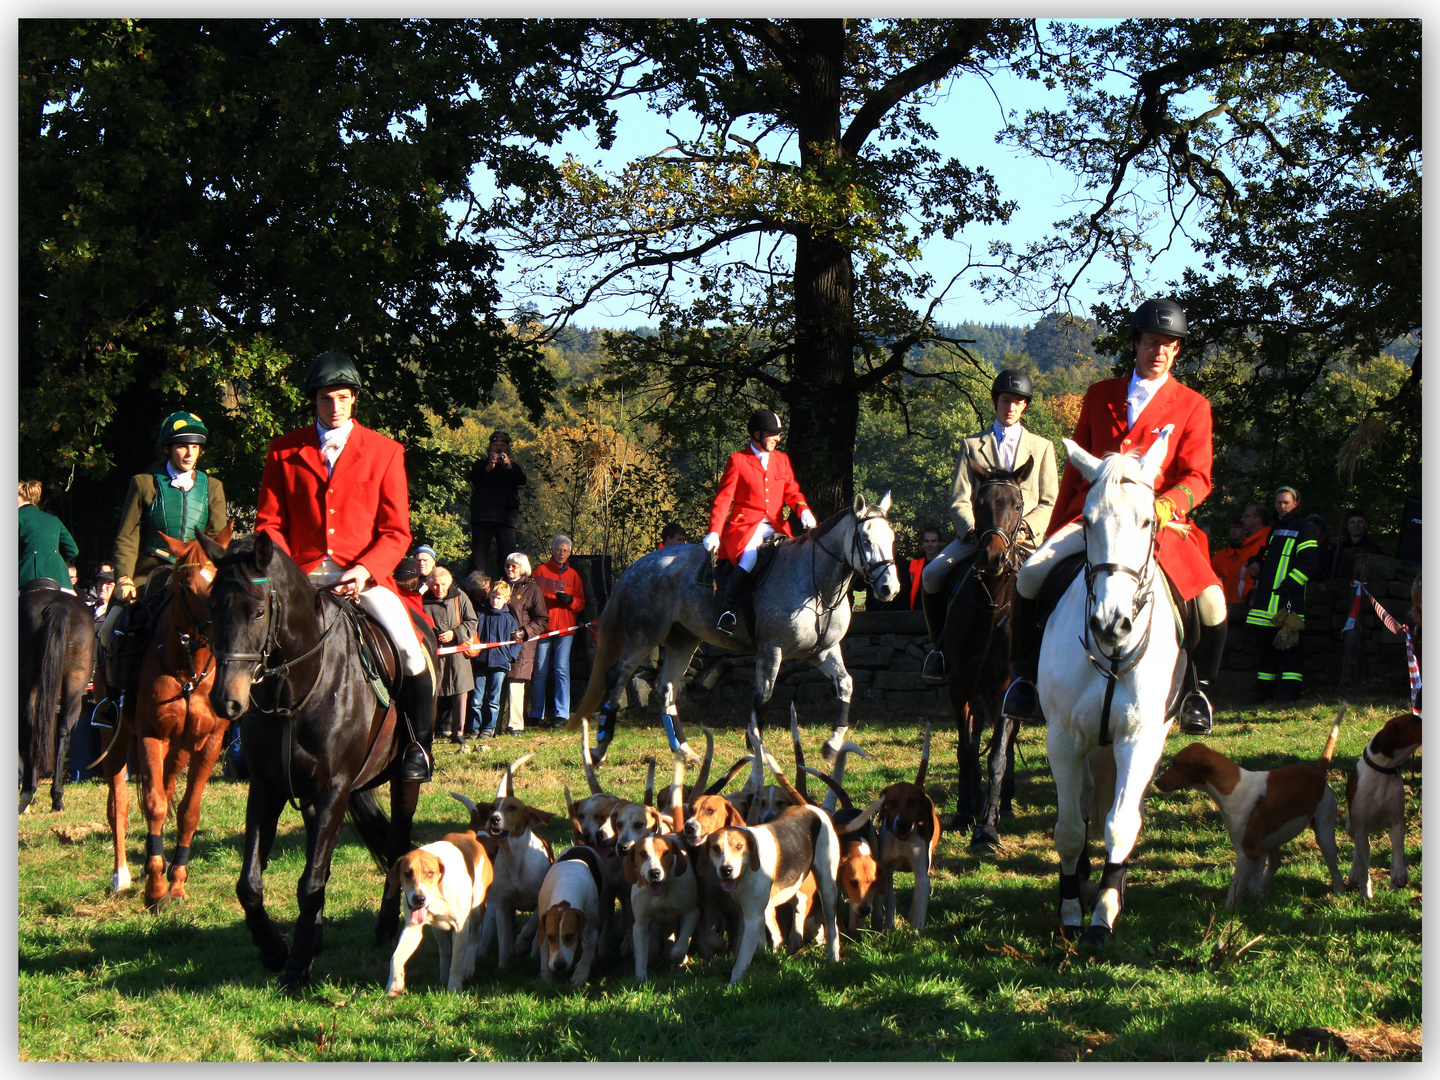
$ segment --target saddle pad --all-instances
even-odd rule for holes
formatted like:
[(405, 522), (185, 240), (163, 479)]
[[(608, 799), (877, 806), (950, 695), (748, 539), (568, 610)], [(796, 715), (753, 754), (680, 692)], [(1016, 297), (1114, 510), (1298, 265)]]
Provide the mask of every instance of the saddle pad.
[(1086, 554), (1083, 550), (1060, 559), (1043, 582), (1039, 599), (1038, 614), (1039, 625), (1043, 627), (1070, 585), (1082, 571), (1086, 561)]

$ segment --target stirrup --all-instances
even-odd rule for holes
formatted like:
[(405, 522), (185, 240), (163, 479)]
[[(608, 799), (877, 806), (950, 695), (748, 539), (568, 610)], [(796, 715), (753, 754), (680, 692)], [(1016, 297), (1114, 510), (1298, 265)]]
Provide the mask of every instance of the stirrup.
[(1209, 735), (1213, 729), (1213, 707), (1205, 694), (1198, 688), (1187, 693), (1181, 704), (1180, 729), (1183, 733), (1198, 735)]
[(720, 615), (716, 625), (716, 630), (729, 636), (733, 636), (737, 623), (735, 612), (727, 610)]
[(946, 673), (943, 653), (938, 649), (932, 649), (925, 658), (922, 675), (926, 682), (934, 684), (943, 684), (946, 680)]
[[(412, 743), (406, 750), (403, 755), (400, 773), (401, 780), (405, 782), (429, 782), (433, 777), (433, 757), (418, 743)], [(415, 760), (418, 752), (419, 760)]]
[(1035, 719), (1038, 702), (1036, 689), (1031, 679), (1019, 678), (1011, 682), (1001, 706), (1002, 716), (1020, 721)]

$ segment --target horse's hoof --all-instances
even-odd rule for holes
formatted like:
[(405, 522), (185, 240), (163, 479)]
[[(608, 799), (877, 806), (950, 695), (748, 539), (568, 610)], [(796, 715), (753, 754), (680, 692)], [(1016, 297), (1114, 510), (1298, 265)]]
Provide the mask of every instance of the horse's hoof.
[(1077, 924), (1061, 924), (1059, 932), (1063, 939), (1068, 942), (1074, 942), (1080, 935), (1083, 928)]
[(998, 813), (998, 817), (1002, 820), (1015, 820), (1015, 814), (1012, 808), (1008, 807), (1002, 806)]
[(263, 967), (271, 971), (278, 972), (283, 970), (288, 959), (288, 947), (282, 942), (278, 949), (270, 952), (262, 951), (261, 958)]
[(838, 748), (832, 747), (828, 741), (822, 745), (821, 752), (822, 763), (833, 768), (835, 762), (837, 758)]
[(290, 997), (298, 997), (308, 979), (298, 973), (292, 973), (286, 972), (279, 977), (278, 988), (283, 995)]
[(982, 848), (994, 849), (999, 847), (1000, 839), (997, 830), (992, 826), (982, 824), (976, 828), (970, 842), (971, 849)]
[(19, 797), (18, 812), (22, 814), (29, 812), (35, 793), (34, 791), (27, 792), (22, 791)]
[(62, 812), (64, 809), (63, 799), (52, 799), (52, 812)]
[(948, 826), (948, 831), (955, 833), (964, 833), (969, 831), (973, 822), (970, 817), (959, 812), (952, 816)]
[(132, 888), (132, 879), (128, 867), (112, 874), (111, 885), (112, 893), (117, 895)]
[(1085, 927), (1080, 936), (1080, 944), (1091, 946), (1103, 946), (1112, 940), (1114, 936), (1112, 929), (1101, 925), (1092, 924)]

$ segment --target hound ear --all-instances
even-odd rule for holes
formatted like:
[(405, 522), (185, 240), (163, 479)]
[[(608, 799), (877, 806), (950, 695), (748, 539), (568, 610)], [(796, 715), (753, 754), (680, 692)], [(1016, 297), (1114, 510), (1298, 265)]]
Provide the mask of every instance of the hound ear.
[(1022, 483), (1027, 480), (1033, 470), (1035, 460), (1032, 456), (1018, 469), (1013, 474), (1016, 481)]
[(626, 881), (631, 885), (635, 885), (639, 882), (637, 862), (638, 855), (645, 850), (637, 843), (622, 861), (622, 870)]
[(760, 871), (760, 858), (757, 844), (753, 832), (747, 828), (743, 831), (746, 838), (748, 853), (748, 860), (751, 871), (756, 872)]
[(684, 876), (689, 868), (689, 857), (676, 837), (671, 837), (666, 841), (674, 858), (674, 872), (677, 877)]
[(1102, 460), (1082, 448), (1078, 444), (1067, 438), (1062, 441), (1066, 448), (1069, 462), (1078, 469), (1082, 478), (1088, 482), (1092, 482), (1102, 466)]
[(253, 550), (254, 561), (257, 569), (262, 572), (267, 571), (274, 554), (274, 543), (269, 533), (262, 530), (256, 538)]
[(541, 810), (533, 807), (526, 807), (531, 824), (549, 825), (554, 816), (554, 812)]
[(726, 801), (726, 814), (725, 827), (743, 827), (745, 824), (745, 820), (736, 807), (728, 801)]

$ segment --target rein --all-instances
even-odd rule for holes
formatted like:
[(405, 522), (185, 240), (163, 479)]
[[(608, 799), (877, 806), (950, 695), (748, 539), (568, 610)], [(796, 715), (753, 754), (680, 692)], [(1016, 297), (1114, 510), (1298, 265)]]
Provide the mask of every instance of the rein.
[[(265, 708), (252, 693), (252, 706), (265, 715), (279, 715), (287, 718), (307, 705), (321, 682), (323, 671), (317, 675), (310, 688), (299, 702), (288, 707), (280, 705), (282, 692), (289, 687), (289, 670), (303, 663), (323, 648), (332, 630), (344, 620), (339, 616), (325, 624), (322, 613), (323, 630), (313, 646), (300, 655), (273, 666), (269, 666), (271, 654), (279, 647), (277, 628), (280, 616), (284, 614), (284, 605), (275, 589), (265, 589), (266, 597), (267, 626), (265, 642), (260, 652), (213, 653), (214, 657), (223, 662), (253, 662), (256, 666), (252, 678), (252, 685), (257, 685), (269, 678), (276, 678), (273, 708)], [(294, 699), (293, 691), (289, 696)]]
[[(156, 706), (184, 699), (187, 722), (190, 714), (190, 700), (194, 690), (214, 672), (216, 660), (209, 638), (202, 632), (212, 624), (208, 617), (201, 622), (190, 609), (188, 603), (181, 602), (171, 605), (171, 626), (186, 654), (190, 676), (183, 675), (171, 661), (166, 651), (164, 636), (160, 636), (156, 642), (157, 652), (169, 675), (180, 685), (180, 693), (173, 698), (155, 702)], [(190, 618), (192, 633), (183, 632), (176, 622), (173, 611), (182, 606)], [(195, 661), (197, 653), (207, 650), (210, 654), (205, 669), (197, 672)], [(177, 581), (176, 596), (183, 591)]]

